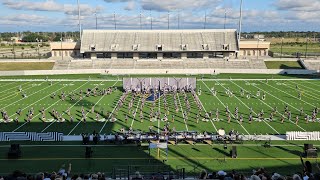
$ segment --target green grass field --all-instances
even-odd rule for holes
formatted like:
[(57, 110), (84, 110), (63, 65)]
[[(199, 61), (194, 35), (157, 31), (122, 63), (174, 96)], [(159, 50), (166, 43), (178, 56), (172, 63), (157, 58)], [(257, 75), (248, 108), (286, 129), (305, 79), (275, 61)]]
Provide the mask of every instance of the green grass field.
[(0, 62), (0, 71), (9, 71), (26, 70), (52, 70), (53, 66), (54, 66), (54, 62)]
[(265, 63), (268, 69), (304, 69), (300, 64), (298, 61), (265, 61)]
[[(298, 52), (303, 53), (305, 53), (306, 49), (306, 44), (304, 43), (300, 43), (302, 44), (284, 44), (282, 47), (282, 53), (285, 54), (290, 54)], [(308, 43), (308, 52), (320, 53), (320, 48), (319, 43)], [(279, 44), (272, 44), (270, 48), (271, 51), (277, 53), (281, 53), (281, 43), (277, 43)]]
[[(170, 126), (175, 127), (177, 131), (194, 130), (200, 132), (214, 132), (223, 127), (228, 133), (232, 128), (243, 134), (284, 134), (288, 131), (320, 131), (319, 116), (316, 122), (305, 122), (304, 115), (300, 117), (300, 108), (304, 108), (304, 113), (311, 115), (312, 110), (319, 106), (320, 94), (320, 81), (287, 76), (273, 75), (226, 75), (210, 76), (198, 76), (197, 86), (202, 92), (199, 96), (203, 107), (200, 111), (202, 115), (211, 111), (214, 115), (218, 107), (220, 114), (220, 121), (196, 122), (196, 113), (198, 109), (191, 94), (186, 94), (191, 106), (191, 111), (187, 120), (183, 117), (181, 109), (185, 109), (184, 95), (180, 92), (177, 96), (179, 100), (179, 112), (175, 111), (172, 94), (167, 94)], [(116, 76), (86, 75), (62, 75), (58, 76), (49, 76), (49, 81), (45, 81), (43, 77), (12, 77), (5, 82), (2, 76), (0, 95), (0, 109), (7, 111), (10, 119), (18, 117), (19, 123), (0, 123), (0, 131), (5, 132), (62, 132), (66, 135), (78, 135), (83, 132), (92, 133), (94, 130), (103, 134), (108, 134), (118, 131), (122, 127), (128, 129), (131, 125), (134, 130), (148, 131), (148, 126), (153, 126), (154, 130), (162, 131), (165, 122), (161, 121), (151, 122), (147, 118), (150, 112), (151, 103), (147, 102), (143, 109), (145, 120), (141, 121), (138, 112), (135, 118), (130, 112), (128, 123), (124, 118), (128, 111), (127, 106), (133, 95), (129, 95), (115, 117), (117, 118), (117, 122), (96, 122), (96, 113), (100, 113), (100, 118), (108, 118), (107, 113), (113, 112), (117, 103), (123, 92), (121, 91), (122, 81)], [(260, 145), (265, 142), (247, 142), (238, 148), (238, 158), (224, 160), (230, 149), (225, 151), (221, 145), (186, 145), (170, 146), (169, 151), (168, 161), (162, 162), (165, 158), (163, 153), (159, 159), (153, 150), (149, 156), (147, 147), (108, 146), (94, 147), (94, 158), (89, 160), (84, 159), (84, 147), (74, 146), (81, 142), (46, 143), (34, 142), (22, 142), (26, 145), (47, 145), (49, 146), (22, 147), (23, 157), (19, 160), (6, 160), (6, 154), (9, 143), (3, 141), (0, 145), (0, 161), (8, 165), (0, 170), (0, 174), (7, 173), (16, 168), (32, 173), (40, 171), (50, 171), (57, 170), (62, 163), (73, 163), (74, 172), (88, 172), (101, 171), (110, 173), (117, 166), (130, 165), (159, 166), (168, 165), (172, 169), (187, 168), (189, 173), (198, 173), (201, 169), (216, 170), (231, 170), (235, 168), (245, 172), (251, 172), (252, 168), (265, 167), (272, 170), (282, 170), (286, 173), (293, 173), (297, 171), (301, 171), (300, 166), (299, 155), (302, 150), (300, 146), (303, 142), (271, 142), (279, 145), (269, 148), (265, 148)], [(111, 95), (84, 97), (79, 99), (79, 91), (94, 87), (105, 88), (113, 86), (118, 87)], [(232, 113), (237, 106), (245, 121), (241, 124), (233, 118), (229, 124), (224, 110), (227, 105)], [(74, 123), (68, 122), (60, 123), (56, 121), (50, 113), (54, 107), (66, 120), (71, 119), (65, 111), (69, 108), (75, 119)], [(249, 110), (252, 106), (254, 116), (263, 109), (265, 119), (260, 122), (255, 121), (250, 124), (248, 120)], [(280, 123), (280, 119), (287, 104), (292, 114), (292, 120), (285, 118), (284, 123)], [(59, 97), (62, 91), (68, 94), (75, 91), (76, 100), (70, 100), (69, 96), (63, 101)], [(27, 111), (34, 107), (34, 115), (31, 123), (25, 122)], [(162, 114), (166, 113), (163, 101), (160, 96), (156, 103)], [(80, 121), (82, 106), (87, 113), (87, 123)], [(133, 110), (139, 109), (141, 103), (141, 97), (137, 97), (134, 101)], [(279, 108), (272, 121), (267, 120), (274, 107)], [(46, 119), (51, 122), (41, 122), (41, 108), (45, 109)], [(18, 89), (20, 85), (28, 98), (23, 98)], [(230, 97), (225, 94), (226, 89), (230, 89), (235, 96)], [(217, 92), (217, 96), (213, 96), (210, 90), (213, 86)], [(17, 117), (16, 110), (22, 108), (22, 115)], [(175, 114), (175, 121), (171, 122), (171, 114)], [(295, 124), (295, 116), (299, 116), (299, 123)], [(302, 99), (297, 98), (299, 90), (302, 94)], [(260, 97), (263, 93), (267, 94), (265, 100)], [(240, 89), (245, 90), (245, 95), (241, 96)], [(256, 94), (259, 89), (261, 94), (258, 98)], [(58, 95), (54, 98), (50, 97), (54, 93)], [(320, 145), (320, 142), (312, 142), (316, 145)], [(250, 93), (250, 100), (245, 96)], [(34, 166), (27, 166), (31, 163), (35, 163)], [(93, 105), (95, 112), (91, 113)], [(57, 79), (51, 83), (50, 79)], [(267, 83), (266, 78), (270, 79)], [(65, 145), (61, 147), (57, 145)]]

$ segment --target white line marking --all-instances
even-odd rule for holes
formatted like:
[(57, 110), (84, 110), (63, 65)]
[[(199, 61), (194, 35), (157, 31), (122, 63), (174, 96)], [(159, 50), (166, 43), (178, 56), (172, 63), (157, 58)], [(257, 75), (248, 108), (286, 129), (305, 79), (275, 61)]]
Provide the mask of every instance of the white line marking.
[[(38, 93), (52, 86), (48, 86), (45, 88), (40, 90), (33, 93), (29, 95), (28, 95), (27, 99), (28, 98), (33, 95)], [(26, 99), (26, 98), (22, 99), (21, 99), (10, 104), (2, 108), (6, 108), (14, 104), (16, 104), (16, 103)]]
[(181, 111), (185, 124), (187, 132), (188, 130), (189, 132), (188, 128), (185, 118), (183, 108), (182, 110), (182, 106), (180, 100), (179, 93), (177, 93), (177, 96), (178, 100), (181, 110)]
[[(197, 94), (195, 92), (195, 96), (198, 98), (201, 105), (205, 112), (206, 114), (207, 112), (205, 108)], [(216, 132), (218, 131), (211, 118), (210, 117), (210, 122), (211, 122)]]
[[(239, 125), (243, 128), (248, 135), (250, 135), (248, 131), (247, 132), (247, 128), (246, 130), (245, 128), (241, 123), (240, 125), (239, 121), (237, 121)], [(213, 92), (211, 90), (203, 80), (202, 82), (207, 88), (211, 93), (212, 95)], [(217, 97), (219, 96), (215, 96), (220, 103), (225, 107), (226, 107), (224, 103)], [(231, 112), (231, 114), (233, 117), (234, 119), (234, 116)]]
[[(47, 127), (46, 127), (40, 132), (43, 132), (47, 129), (53, 124), (56, 122), (56, 118), (54, 121), (50, 123)], [(74, 103), (74, 104), (67, 109), (71, 110), (71, 108), (75, 106), (79, 101), (82, 101), (80, 99)], [(73, 92), (77, 90), (83, 86), (89, 82), (87, 82), (83, 84), (77, 88), (72, 91)], [(65, 111), (64, 111), (61, 116), (65, 114)], [(56, 103), (60, 101), (61, 99), (60, 100), (56, 102)]]
[[(272, 110), (274, 109), (269, 105), (263, 101), (259, 98), (257, 98), (253, 93), (253, 97), (255, 97), (260, 101), (270, 108)], [(236, 85), (240, 88), (244, 89), (246, 92), (250, 92), (248, 91), (244, 88), (243, 88), (236, 83), (235, 83), (231, 81), (232, 83)], [(301, 130), (306, 131), (305, 129), (298, 125), (296, 126), (299, 127)], [(282, 113), (277, 112), (279, 115), (285, 118), (284, 115), (280, 114)], [(289, 120), (291, 123), (295, 124), (293, 121)], [(265, 92), (267, 93), (266, 90)]]
[(136, 108), (135, 111), (135, 115), (132, 120), (131, 127), (132, 127), (134, 122), (137, 115), (137, 110), (141, 101), (141, 97), (140, 97)]

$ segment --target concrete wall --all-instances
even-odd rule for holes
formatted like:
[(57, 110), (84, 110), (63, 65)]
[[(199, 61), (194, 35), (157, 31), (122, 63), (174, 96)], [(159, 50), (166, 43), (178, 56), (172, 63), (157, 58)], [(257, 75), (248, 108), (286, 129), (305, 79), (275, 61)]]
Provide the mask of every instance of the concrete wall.
[(214, 70), (216, 74), (223, 73), (231, 73), (254, 74), (286, 74), (284, 73), (291, 74), (308, 74), (319, 73), (320, 71), (310, 70), (294, 70), (260, 69), (168, 69), (154, 69), (150, 70), (144, 69), (82, 69), (78, 70), (37, 70), (15, 71), (0, 71), (0, 76), (8, 76), (31, 75), (44, 75), (67, 74), (93, 74), (95, 73), (120, 75), (123, 74), (213, 74)]

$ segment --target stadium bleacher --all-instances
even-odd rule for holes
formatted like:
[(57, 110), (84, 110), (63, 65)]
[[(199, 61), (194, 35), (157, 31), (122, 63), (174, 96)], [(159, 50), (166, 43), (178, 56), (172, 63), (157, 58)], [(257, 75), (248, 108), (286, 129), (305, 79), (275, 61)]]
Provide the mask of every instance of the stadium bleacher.
[(169, 59), (165, 59), (161, 61), (141, 60), (137, 61), (130, 59), (120, 59), (114, 60), (106, 59), (104, 60), (92, 60), (94, 61), (89, 60), (63, 61), (57, 61), (55, 64), (54, 69), (113, 69), (111, 68), (118, 69), (182, 69), (193, 68), (206, 69), (210, 68), (217, 69), (267, 69), (266, 65), (262, 59), (256, 60), (234, 60), (212, 59), (190, 59), (182, 61), (175, 60)]

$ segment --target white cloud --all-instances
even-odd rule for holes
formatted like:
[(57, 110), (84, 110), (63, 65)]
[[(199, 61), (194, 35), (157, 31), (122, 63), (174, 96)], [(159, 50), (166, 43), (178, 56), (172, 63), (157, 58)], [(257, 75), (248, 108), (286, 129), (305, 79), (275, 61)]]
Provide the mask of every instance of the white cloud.
[[(43, 2), (38, 2), (24, 1), (18, 0), (20, 1), (14, 0), (2, 0), (2, 4), (7, 7), (11, 9), (20, 10), (44, 11), (61, 12), (62, 12), (68, 15), (73, 15), (78, 14), (78, 11), (77, 4), (60, 4), (56, 2), (53, 0), (47, 0)], [(93, 7), (87, 4), (80, 4), (80, 8), (82, 13), (82, 15), (90, 15), (97, 11), (100, 11), (104, 8), (101, 6)]]
[(319, 11), (320, 9), (320, 1), (316, 0), (278, 0), (273, 4), (280, 10), (297, 11)]
[(152, 10), (161, 12), (165, 11), (169, 11), (193, 9), (200, 9), (210, 5), (211, 6), (213, 6), (222, 1), (223, 0), (141, 0), (141, 5), (144, 10)]
[(123, 9), (130, 11), (135, 9), (135, 1), (131, 0), (133, 1), (129, 1), (127, 4), (127, 6)]
[(63, 5), (59, 4), (52, 0), (48, 0), (44, 2), (35, 2), (25, 1), (7, 0), (2, 0), (2, 4), (7, 7), (12, 9), (19, 10), (26, 10), (45, 11), (60, 11), (62, 8), (63, 10)]

